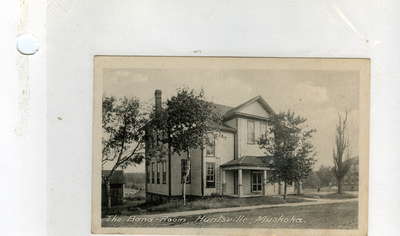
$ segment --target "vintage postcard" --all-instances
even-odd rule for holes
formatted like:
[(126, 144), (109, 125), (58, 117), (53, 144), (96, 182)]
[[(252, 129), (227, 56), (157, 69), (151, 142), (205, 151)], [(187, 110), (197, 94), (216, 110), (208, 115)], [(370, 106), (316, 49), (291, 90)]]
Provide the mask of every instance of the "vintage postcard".
[(94, 63), (93, 167), (92, 194), (92, 233), (204, 235), (340, 235), (367, 236), (368, 193), (370, 63), (368, 59), (284, 58), (188, 57), (103, 56), (95, 56)]

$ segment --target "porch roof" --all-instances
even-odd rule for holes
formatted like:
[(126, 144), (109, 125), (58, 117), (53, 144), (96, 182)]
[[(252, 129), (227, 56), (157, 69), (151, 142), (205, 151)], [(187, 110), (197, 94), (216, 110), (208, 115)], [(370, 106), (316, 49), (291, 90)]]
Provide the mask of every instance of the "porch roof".
[(238, 159), (232, 160), (221, 165), (222, 168), (235, 167), (259, 167), (268, 168), (273, 166), (273, 161), (272, 156), (243, 156)]

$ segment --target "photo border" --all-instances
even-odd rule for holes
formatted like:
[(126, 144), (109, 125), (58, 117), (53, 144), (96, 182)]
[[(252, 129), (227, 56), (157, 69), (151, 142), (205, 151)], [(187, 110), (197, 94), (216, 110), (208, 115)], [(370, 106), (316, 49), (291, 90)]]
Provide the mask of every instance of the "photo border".
[[(367, 235), (368, 227), (368, 204), (369, 140), (370, 100), (370, 59), (364, 58), (289, 58), (257, 57), (212, 57), (206, 56), (202, 57), (186, 56), (105, 56), (99, 55), (94, 57), (93, 112), (93, 126), (92, 186), (92, 210), (91, 219), (92, 225), (91, 229), (93, 234), (136, 234), (203, 235), (209, 234), (222, 235), (277, 235), (300, 236), (304, 235), (311, 236), (317, 235), (338, 236), (362, 236)], [(317, 229), (295, 229), (275, 228), (271, 229), (263, 228), (208, 228), (204, 227), (192, 228), (146, 227), (121, 227), (117, 228), (101, 226), (101, 124), (101, 116), (103, 88), (103, 73), (105, 68), (111, 68), (172, 69), (187, 68), (198, 69), (241, 69), (286, 70), (353, 71), (358, 71), (360, 76), (359, 101), (359, 182), (358, 230)]]

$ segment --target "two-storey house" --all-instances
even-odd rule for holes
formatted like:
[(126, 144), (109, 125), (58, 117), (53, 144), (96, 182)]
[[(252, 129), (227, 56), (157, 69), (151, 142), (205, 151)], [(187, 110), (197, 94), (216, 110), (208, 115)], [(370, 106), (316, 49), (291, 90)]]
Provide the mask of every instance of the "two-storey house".
[[(269, 118), (275, 112), (261, 96), (257, 96), (235, 107), (215, 104), (215, 111), (223, 117), (223, 122), (218, 135), (209, 134), (207, 144), (202, 148), (191, 151), (191, 170), (186, 189), (187, 195), (200, 196), (221, 195), (241, 197), (271, 195), (280, 194), (283, 188), (282, 184), (268, 182), (268, 176), (273, 166), (272, 160), (258, 146), (257, 141), (261, 134), (266, 132)], [(187, 163), (186, 154), (179, 155), (172, 154), (165, 157), (146, 159), (146, 197), (149, 201), (161, 199), (182, 196), (182, 185)], [(155, 96), (156, 109), (160, 109), (161, 103), (161, 91), (156, 89)], [(288, 186), (288, 192), (293, 191), (293, 186)]]

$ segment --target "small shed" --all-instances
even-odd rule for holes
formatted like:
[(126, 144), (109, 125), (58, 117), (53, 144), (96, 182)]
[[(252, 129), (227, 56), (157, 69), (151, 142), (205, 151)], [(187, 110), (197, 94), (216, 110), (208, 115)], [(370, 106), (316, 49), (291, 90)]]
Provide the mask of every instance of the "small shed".
[[(113, 173), (110, 180), (110, 186), (111, 202), (111, 206), (122, 205), (123, 203), (124, 190), (125, 180), (125, 176), (123, 171), (121, 170), (117, 170), (113, 172)], [(107, 190), (105, 182), (103, 182), (102, 185), (102, 205), (105, 206), (107, 205)], [(102, 177), (107, 176), (110, 174), (110, 170), (103, 170), (102, 173)]]

